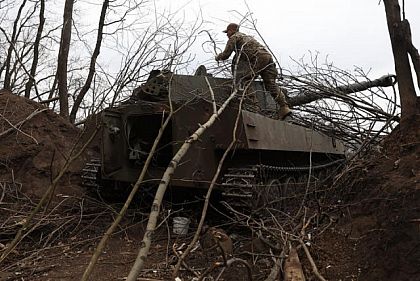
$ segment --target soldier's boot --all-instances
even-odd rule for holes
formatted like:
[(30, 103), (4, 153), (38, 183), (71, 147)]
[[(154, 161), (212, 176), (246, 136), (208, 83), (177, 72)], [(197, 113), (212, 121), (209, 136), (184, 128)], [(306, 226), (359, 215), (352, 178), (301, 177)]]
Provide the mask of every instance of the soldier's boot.
[(284, 120), (287, 117), (292, 114), (292, 111), (286, 101), (285, 96), (282, 90), (280, 89), (275, 100), (279, 105), (280, 107), (279, 112), (279, 116), (280, 120)]
[(280, 120), (285, 120), (290, 114), (291, 116), (292, 111), (289, 107), (288, 104), (283, 104), (285, 105), (280, 106), (279, 112), (279, 116)]

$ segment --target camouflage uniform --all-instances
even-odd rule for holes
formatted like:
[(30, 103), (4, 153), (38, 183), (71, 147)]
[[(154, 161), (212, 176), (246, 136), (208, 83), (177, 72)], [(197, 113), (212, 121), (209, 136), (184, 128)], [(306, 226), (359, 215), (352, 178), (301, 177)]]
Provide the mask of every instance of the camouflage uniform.
[(227, 60), (233, 52), (235, 52), (235, 56), (232, 62), (232, 73), (236, 67), (236, 84), (241, 82), (245, 83), (249, 82), (259, 75), (262, 77), (266, 90), (269, 91), (274, 99), (281, 107), (287, 104), (284, 95), (275, 82), (278, 74), (275, 64), (271, 55), (266, 49), (266, 48), (251, 36), (236, 31), (229, 39), (223, 52), (216, 56), (216, 60)]

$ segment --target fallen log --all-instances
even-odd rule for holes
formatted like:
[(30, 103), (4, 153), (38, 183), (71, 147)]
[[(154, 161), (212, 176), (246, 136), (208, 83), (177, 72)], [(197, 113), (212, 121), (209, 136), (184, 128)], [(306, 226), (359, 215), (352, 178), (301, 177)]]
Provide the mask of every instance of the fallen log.
[(306, 280), (304, 275), (303, 272), (302, 268), (297, 252), (295, 248), (291, 248), (289, 255), (285, 262), (284, 267), (284, 281), (304, 281)]

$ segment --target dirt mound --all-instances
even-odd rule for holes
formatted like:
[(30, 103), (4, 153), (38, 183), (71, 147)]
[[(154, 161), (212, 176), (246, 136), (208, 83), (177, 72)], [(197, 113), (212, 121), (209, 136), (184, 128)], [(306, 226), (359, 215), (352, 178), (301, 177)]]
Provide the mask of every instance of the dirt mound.
[(369, 201), (359, 207), (359, 216), (369, 216), (373, 222), (365, 230), (366, 234), (369, 230), (371, 232), (362, 238), (360, 245), (361, 259), (366, 266), (365, 278), (363, 280), (420, 280), (420, 228), (420, 215), (419, 211), (420, 199), (420, 115), (410, 123), (404, 134), (399, 127), (385, 140), (383, 152), (377, 155), (366, 168), (365, 176), (358, 185), (363, 190), (358, 197), (362, 201), (365, 197)]
[[(31, 196), (40, 197), (63, 166), (70, 153), (80, 138), (82, 132), (63, 118), (44, 106), (25, 98), (14, 95), (3, 91), (0, 96), (0, 182), (12, 182), (21, 184), (23, 192)], [(71, 165), (70, 169), (63, 178), (57, 192), (68, 194), (80, 193), (78, 174), (83, 161), (83, 157)]]
[[(420, 280), (420, 211), (420, 115), (417, 116), (407, 124), (404, 132), (398, 126), (384, 141), (382, 149), (353, 164), (352, 171), (343, 180), (341, 209), (343, 217), (337, 226), (320, 238), (318, 246), (326, 250), (321, 259), (325, 258), (325, 276), (331, 280), (380, 280)], [(332, 270), (335, 262), (337, 271)], [(334, 256), (333, 260), (327, 256)]]

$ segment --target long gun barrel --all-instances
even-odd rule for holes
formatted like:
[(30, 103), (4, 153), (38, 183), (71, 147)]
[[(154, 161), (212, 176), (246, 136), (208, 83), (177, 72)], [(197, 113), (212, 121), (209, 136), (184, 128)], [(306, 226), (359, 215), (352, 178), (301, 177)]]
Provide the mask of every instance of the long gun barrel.
[(334, 88), (328, 88), (316, 91), (307, 91), (297, 95), (288, 99), (289, 104), (292, 106), (300, 105), (308, 103), (324, 98), (331, 96), (338, 95), (346, 95), (351, 93), (360, 92), (368, 89), (374, 87), (388, 87), (394, 85), (396, 82), (396, 75), (386, 75), (377, 79), (369, 81), (355, 83)]
[(368, 89), (374, 87), (388, 87), (394, 85), (396, 81), (396, 76), (394, 75), (385, 75), (375, 80), (356, 83), (351, 84), (344, 86), (340, 86), (336, 88), (336, 90), (342, 93), (349, 94), (349, 93), (360, 92)]

